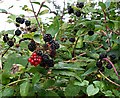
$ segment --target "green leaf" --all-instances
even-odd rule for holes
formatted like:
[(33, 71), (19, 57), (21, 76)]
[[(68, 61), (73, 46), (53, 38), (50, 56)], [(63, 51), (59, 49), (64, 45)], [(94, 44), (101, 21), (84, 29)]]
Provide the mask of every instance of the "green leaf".
[(8, 12), (4, 9), (0, 9), (0, 13), (6, 13)]
[(79, 81), (74, 82), (74, 85), (83, 86), (88, 86), (89, 85), (89, 81), (85, 80), (82, 81), (84, 82), (77, 82)]
[(43, 15), (48, 13), (50, 11), (47, 9), (44, 10), (39, 13), (39, 15)]
[(28, 96), (29, 91), (29, 87), (30, 85), (28, 81), (23, 82), (20, 86), (20, 95), (23, 96)]
[(112, 92), (113, 91), (108, 90), (103, 92), (105, 95), (106, 96), (113, 97), (114, 96)]
[(40, 74), (37, 72), (36, 72), (32, 79), (32, 81), (34, 84), (38, 82), (39, 82), (40, 78)]
[(90, 68), (83, 74), (80, 76), (84, 76), (88, 75), (97, 70), (97, 67), (94, 67), (94, 66)]
[(111, 4), (111, 0), (107, 0), (105, 3), (106, 7), (107, 10), (109, 8)]
[(80, 87), (72, 84), (68, 84), (66, 88), (65, 89), (65, 93), (64, 91), (65, 96), (72, 96), (72, 97), (77, 95), (80, 91)]
[(93, 81), (93, 82), (95, 86), (96, 87), (98, 87), (102, 92), (104, 90), (105, 86), (103, 82), (101, 81)]
[(40, 34), (35, 34), (33, 38), (33, 39), (35, 42), (40, 43), (41, 42), (40, 38)]
[(99, 92), (99, 88), (96, 88), (92, 85), (94, 84), (92, 84), (88, 86), (86, 91), (88, 95), (88, 96), (92, 96), (98, 93)]
[(49, 80), (45, 81), (44, 85), (43, 83), (43, 88), (47, 89), (53, 85), (54, 85), (55, 81), (51, 79), (47, 79)]
[(83, 46), (83, 41), (82, 37), (80, 37), (76, 45), (76, 48), (82, 48)]
[(52, 91), (46, 91), (48, 92), (44, 95), (48, 98), (49, 97), (60, 98), (58, 94), (56, 92)]
[(2, 96), (6, 96), (4, 97), (9, 96), (13, 96), (14, 92), (14, 90), (12, 88), (8, 87), (9, 88), (5, 88), (2, 94)]
[(99, 7), (100, 5), (102, 9), (105, 10), (106, 9), (106, 5), (102, 2), (99, 2)]
[(55, 18), (53, 22), (54, 23), (50, 25), (46, 31), (47, 34), (51, 34), (54, 38), (55, 34), (59, 31), (59, 23), (58, 18)]

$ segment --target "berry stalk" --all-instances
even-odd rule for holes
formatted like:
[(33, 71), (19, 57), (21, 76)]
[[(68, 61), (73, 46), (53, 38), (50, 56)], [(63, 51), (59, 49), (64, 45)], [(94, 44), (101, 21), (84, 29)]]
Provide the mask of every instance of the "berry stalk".
[(118, 77), (119, 80), (120, 78), (120, 76), (119, 76), (117, 71), (113, 63), (107, 58), (104, 58), (102, 59), (110, 63), (112, 66), (114, 70), (114, 71)]

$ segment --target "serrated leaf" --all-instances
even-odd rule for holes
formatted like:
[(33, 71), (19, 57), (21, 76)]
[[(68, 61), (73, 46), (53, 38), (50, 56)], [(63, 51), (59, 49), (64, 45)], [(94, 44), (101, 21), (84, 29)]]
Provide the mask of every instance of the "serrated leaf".
[(72, 96), (72, 97), (77, 95), (79, 93), (80, 89), (80, 87), (72, 84), (68, 84), (66, 88), (65, 89), (65, 93), (64, 91), (65, 96)]
[(6, 96), (4, 97), (9, 96), (13, 96), (14, 90), (13, 89), (8, 87), (9, 88), (5, 88), (2, 93), (2, 96)]
[(28, 81), (23, 82), (20, 86), (20, 95), (23, 96), (28, 96), (29, 88), (30, 85)]
[(80, 76), (85, 76), (92, 73), (93, 72), (97, 70), (97, 67), (94, 67), (94, 66), (90, 68), (83, 74)]
[(54, 23), (50, 25), (46, 31), (47, 34), (51, 34), (54, 38), (55, 34), (59, 31), (59, 23), (58, 18), (55, 18), (53, 22)]
[(51, 79), (47, 79), (49, 80), (45, 81), (44, 85), (43, 83), (43, 88), (46, 89), (52, 86), (53, 84), (54, 86), (55, 81)]
[(95, 88), (93, 84), (92, 84), (88, 86), (86, 91), (88, 95), (88, 96), (92, 96), (98, 93), (99, 92), (99, 88)]
[(50, 11), (47, 9), (44, 10), (39, 13), (39, 15), (43, 15), (48, 13)]
[(47, 97), (49, 97), (60, 98), (58, 94), (56, 92), (52, 91), (46, 91), (48, 92), (44, 95)]
[(40, 74), (36, 72), (32, 79), (32, 83), (34, 83), (34, 84), (38, 82), (39, 82), (40, 78)]

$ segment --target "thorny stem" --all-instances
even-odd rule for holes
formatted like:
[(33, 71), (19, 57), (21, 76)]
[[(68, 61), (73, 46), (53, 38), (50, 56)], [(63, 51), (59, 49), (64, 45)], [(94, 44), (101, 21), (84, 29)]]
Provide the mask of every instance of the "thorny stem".
[(104, 58), (102, 59), (110, 63), (112, 66), (114, 70), (114, 71), (118, 77), (119, 80), (120, 78), (120, 76), (119, 76), (117, 71), (113, 63), (107, 58)]
[[(39, 22), (36, 14), (32, 3), (31, 0), (28, 1), (30, 1), (33, 12), (36, 19), (37, 23), (39, 27), (39, 28), (41, 28), (40, 25), (40, 23)], [(42, 34), (43, 35), (44, 35), (42, 31), (43, 30), (40, 29)]]
[(114, 82), (108, 78), (100, 71), (98, 72), (107, 80), (111, 83), (119, 87), (120, 87), (120, 84), (118, 84)]

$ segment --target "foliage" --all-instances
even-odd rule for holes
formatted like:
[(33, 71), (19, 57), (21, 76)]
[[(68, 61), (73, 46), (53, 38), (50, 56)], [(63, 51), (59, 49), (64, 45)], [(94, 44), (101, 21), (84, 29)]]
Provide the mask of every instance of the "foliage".
[[(56, 11), (52, 11), (49, 7), (45, 5), (45, 2), (39, 3), (41, 2), (29, 2), (33, 5), (38, 5), (42, 8), (44, 6), (45, 10), (39, 12), (35, 17), (31, 17), (28, 19), (24, 16), (19, 16), (30, 21), (32, 25), (23, 27), (18, 27), (23, 33), (19, 36), (14, 36), (14, 30), (1, 31), (0, 36), (1, 37), (0, 42), (0, 54), (2, 54), (0, 62), (2, 63), (2, 68), (0, 71), (0, 79), (3, 81), (0, 81), (0, 97), (5, 96), (35, 96), (40, 97), (38, 96), (46, 97), (51, 96), (58, 97), (86, 97), (90, 96), (101, 97), (105, 96), (110, 97), (120, 97), (120, 80), (115, 72), (118, 71), (118, 75), (120, 75), (120, 27), (119, 29), (120, 21), (120, 17), (116, 10), (118, 10), (117, 6), (118, 2), (111, 2), (108, 0), (110, 2), (99, 2), (98, 5), (101, 8), (95, 8), (95, 3), (84, 3), (84, 8), (77, 8), (74, 3), (72, 7), (75, 12), (79, 10), (82, 16), (78, 17), (73, 13), (69, 15), (69, 21), (67, 22), (63, 19), (68, 13), (67, 7), (63, 9), (62, 13), (57, 12), (59, 8), (58, 7)], [(31, 56), (32, 52), (28, 49), (28, 45), (31, 39), (37, 44), (44, 53), (49, 53), (45, 50), (41, 48), (45, 43), (43, 39), (43, 34), (51, 34), (54, 40), (55, 40), (60, 44), (60, 48), (56, 50), (56, 55), (52, 58), (54, 61), (54, 67), (47, 68), (39, 65), (37, 66), (33, 66), (28, 62), (28, 58)], [(96, 63), (99, 59), (99, 55), (102, 53), (106, 53), (108, 58), (102, 61), (104, 68), (110, 61), (116, 69), (109, 69), (105, 68), (104, 72), (100, 71), (98, 67), (97, 69)], [(51, 18), (51, 24), (42, 22), (40, 16), (47, 13), (53, 13), (55, 14), (54, 18)], [(14, 40), (14, 46), (10, 47), (3, 40), (3, 36), (7, 33), (10, 39)], [(8, 22), (16, 24), (15, 20), (18, 16), (10, 14), (8, 18)], [(34, 12), (34, 10), (29, 8), (26, 4), (22, 9), (22, 10)], [(75, 42), (69, 42), (70, 37), (75, 38)], [(109, 57), (114, 54), (116, 56), (114, 60)], [(0, 8), (0, 12), (8, 12), (5, 10)], [(93, 31), (92, 34), (89, 34), (88, 31)], [(92, 16), (89, 19), (88, 16)], [(28, 39), (26, 40), (20, 40), (22, 39)], [(39, 20), (36, 22), (37, 18)]]

